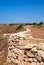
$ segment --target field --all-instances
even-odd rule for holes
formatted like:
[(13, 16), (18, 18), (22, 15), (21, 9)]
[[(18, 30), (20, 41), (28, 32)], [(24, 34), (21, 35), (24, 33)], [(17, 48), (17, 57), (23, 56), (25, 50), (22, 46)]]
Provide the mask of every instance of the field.
[(40, 28), (36, 27), (31, 27), (31, 30), (33, 37), (38, 38), (44, 39), (44, 27)]

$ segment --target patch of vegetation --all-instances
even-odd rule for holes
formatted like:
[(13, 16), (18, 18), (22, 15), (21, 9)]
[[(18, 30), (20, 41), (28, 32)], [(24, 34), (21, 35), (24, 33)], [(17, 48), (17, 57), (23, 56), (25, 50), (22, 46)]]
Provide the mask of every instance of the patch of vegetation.
[(39, 27), (37, 28), (44, 27), (44, 23), (42, 21), (38, 23), (35, 23), (34, 21), (33, 26), (35, 27)]
[(0, 47), (5, 48), (7, 45), (7, 37), (0, 36)]
[(16, 25), (14, 23), (10, 23), (12, 24), (8, 24), (11, 26)]
[(44, 24), (42, 21), (38, 24), (40, 25)]
[(3, 65), (3, 61), (0, 61), (0, 65)]
[(4, 43), (3, 47), (6, 47), (8, 45), (8, 41), (6, 35), (4, 38), (3, 36)]
[(21, 23), (16, 29), (16, 31), (25, 31), (26, 30)]

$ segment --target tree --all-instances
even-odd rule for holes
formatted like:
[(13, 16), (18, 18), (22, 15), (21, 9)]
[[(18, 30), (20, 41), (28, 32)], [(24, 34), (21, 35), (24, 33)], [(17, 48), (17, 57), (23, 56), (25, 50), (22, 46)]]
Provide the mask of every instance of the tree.
[(42, 20), (39, 24), (40, 25), (44, 24), (43, 23)]
[(33, 25), (36, 25), (38, 23), (33, 22)]

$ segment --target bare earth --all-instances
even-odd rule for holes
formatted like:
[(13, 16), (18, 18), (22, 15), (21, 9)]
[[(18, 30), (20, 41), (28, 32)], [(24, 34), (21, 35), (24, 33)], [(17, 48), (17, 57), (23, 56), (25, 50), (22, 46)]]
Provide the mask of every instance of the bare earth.
[(36, 38), (39, 38), (44, 39), (44, 28), (42, 28), (33, 27), (29, 28), (31, 29), (32, 36)]

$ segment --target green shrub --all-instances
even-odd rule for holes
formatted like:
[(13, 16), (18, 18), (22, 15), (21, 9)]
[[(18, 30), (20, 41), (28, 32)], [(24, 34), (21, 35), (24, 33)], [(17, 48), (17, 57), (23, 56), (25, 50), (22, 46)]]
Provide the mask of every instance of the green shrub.
[(16, 31), (25, 31), (26, 30), (21, 23), (16, 29)]
[(42, 20), (39, 24), (40, 25), (44, 24), (43, 23)]

